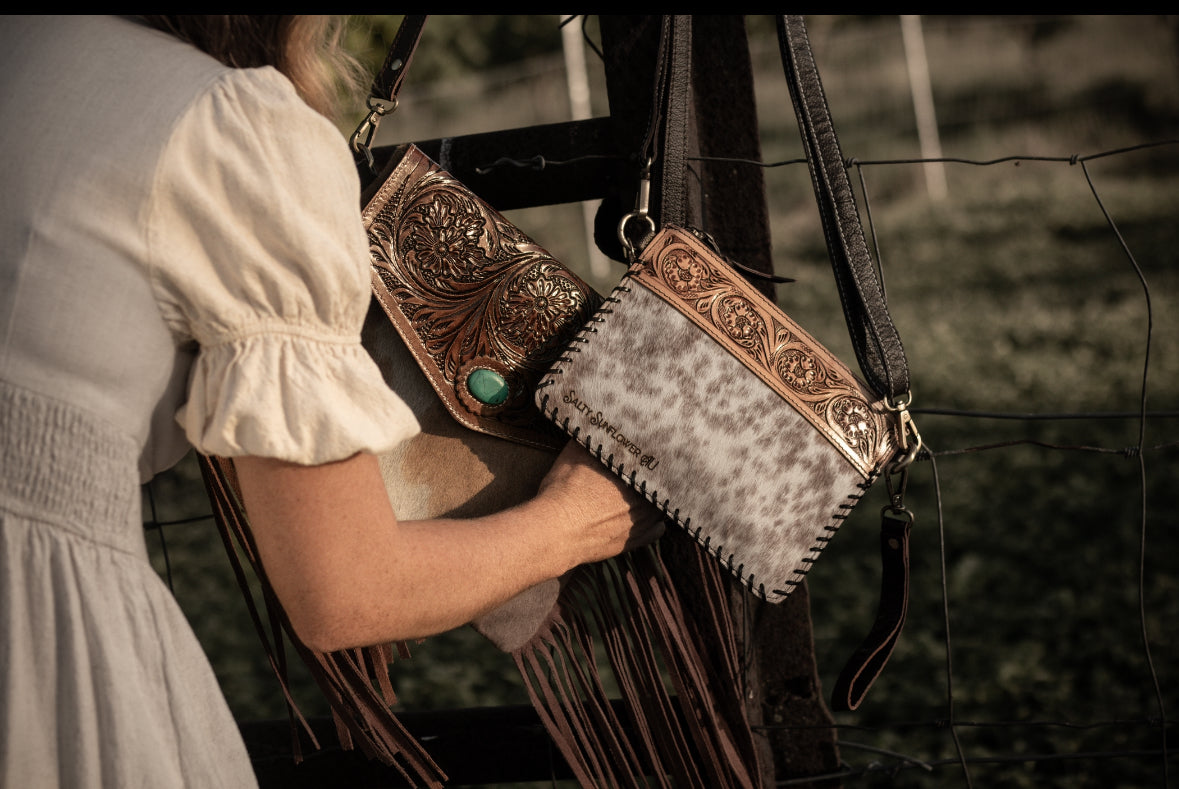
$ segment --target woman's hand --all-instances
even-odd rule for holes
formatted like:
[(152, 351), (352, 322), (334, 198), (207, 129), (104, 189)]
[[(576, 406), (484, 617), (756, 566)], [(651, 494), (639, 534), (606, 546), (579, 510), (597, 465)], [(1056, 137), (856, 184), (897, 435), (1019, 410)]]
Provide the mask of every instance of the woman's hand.
[(558, 538), (559, 547), (570, 552), (569, 567), (610, 558), (622, 552), (646, 545), (657, 539), (664, 532), (664, 519), (655, 506), (641, 497), (610, 472), (581, 445), (570, 441), (559, 455), (553, 467), (541, 482), (538, 499), (551, 501), (559, 511), (554, 520), (554, 528), (559, 528), (565, 536)]

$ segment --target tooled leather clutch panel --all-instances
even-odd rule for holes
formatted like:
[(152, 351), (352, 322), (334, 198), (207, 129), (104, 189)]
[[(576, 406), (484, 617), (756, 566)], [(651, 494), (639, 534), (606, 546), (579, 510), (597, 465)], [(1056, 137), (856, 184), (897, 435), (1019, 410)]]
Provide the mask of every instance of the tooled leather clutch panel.
[(362, 212), (369, 238), (374, 293), (450, 413), (467, 428), (531, 445), (559, 448), (567, 439), (540, 415), (531, 397), (536, 383), (602, 301), (600, 295), (534, 241), (416, 148), (409, 144)]

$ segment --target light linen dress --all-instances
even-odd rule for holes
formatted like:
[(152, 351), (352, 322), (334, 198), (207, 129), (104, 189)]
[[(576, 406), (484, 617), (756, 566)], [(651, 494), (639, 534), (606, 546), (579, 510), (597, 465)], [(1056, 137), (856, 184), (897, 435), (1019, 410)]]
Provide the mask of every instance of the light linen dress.
[(140, 508), (140, 484), (195, 446), (206, 453), (262, 455), (310, 464), (344, 458), (359, 450), (386, 451), (418, 430), (411, 412), (388, 388), (358, 340), (369, 299), (366, 238), (359, 219), (358, 182), (346, 143), (336, 128), (301, 102), (288, 80), (272, 69), (232, 70), (164, 34), (119, 17), (4, 17), (0, 22), (0, 501), (0, 786), (21, 789), (48, 787), (248, 787), (256, 784), (242, 740), (200, 646), (178, 606), (147, 560)]

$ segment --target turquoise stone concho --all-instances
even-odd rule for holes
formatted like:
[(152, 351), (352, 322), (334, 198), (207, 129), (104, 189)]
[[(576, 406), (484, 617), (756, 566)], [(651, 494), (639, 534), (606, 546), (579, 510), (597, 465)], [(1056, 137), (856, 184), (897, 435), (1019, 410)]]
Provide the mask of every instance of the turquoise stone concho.
[(466, 380), (467, 388), (473, 397), (480, 402), (490, 406), (500, 405), (507, 400), (510, 390), (507, 382), (501, 374), (486, 368), (477, 368), (468, 375)]

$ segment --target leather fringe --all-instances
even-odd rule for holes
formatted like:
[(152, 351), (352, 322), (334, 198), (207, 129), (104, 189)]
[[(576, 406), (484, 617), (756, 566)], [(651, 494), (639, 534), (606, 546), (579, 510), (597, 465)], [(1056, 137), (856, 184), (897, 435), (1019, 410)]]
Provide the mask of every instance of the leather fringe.
[[(694, 591), (692, 614), (678, 592), (657, 543), (605, 562), (579, 567), (564, 579), (556, 608), (531, 642), (512, 654), (539, 717), (583, 788), (666, 787), (712, 789), (758, 789), (760, 782), (752, 736), (744, 711), (738, 654), (721, 567), (688, 538), (669, 532), (661, 540), (683, 539), (695, 566), (677, 569)], [(242, 507), (231, 459), (200, 456), (200, 464), (218, 528), (262, 645), (286, 699), (292, 727), (292, 752), (297, 763), (303, 760), (300, 728), (317, 750), (321, 746), (290, 693), (284, 642), (289, 641), (310, 671), (331, 708), (342, 748), (356, 750), (398, 771), (409, 785), (441, 789), (448, 777), (391, 711), (397, 700), (388, 671), (395, 650), (408, 658), (407, 645), (395, 644), (325, 653), (310, 650), (296, 638), (265, 576)], [(267, 624), (255, 601), (246, 566), (260, 582)]]
[[(395, 646), (403, 658), (409, 655), (404, 644), (386, 645), (326, 653), (309, 650), (295, 635), (265, 577), (240, 499), (231, 459), (198, 456), (216, 522), (238, 582), (267, 657), (285, 696), (292, 727), (292, 752), (297, 763), (304, 759), (298, 729), (305, 731), (315, 749), (321, 746), (290, 693), (284, 644), (288, 639), (303, 660), (330, 706), (342, 748), (350, 750), (358, 747), (365, 755), (397, 770), (409, 785), (441, 789), (448, 777), (390, 710), (397, 701), (388, 671)], [(269, 626), (264, 626), (242, 562), (242, 557), (260, 583)]]
[[(753, 789), (761, 784), (752, 736), (743, 708), (735, 637), (728, 612), (725, 588), (713, 562), (693, 545), (697, 565), (690, 581), (701, 594), (703, 611), (692, 617), (678, 593), (657, 546), (650, 546), (606, 562), (580, 567), (565, 579), (556, 609), (540, 633), (514, 656), (535, 708), (582, 787), (692, 787)], [(621, 697), (616, 704), (609, 698), (616, 693)]]

